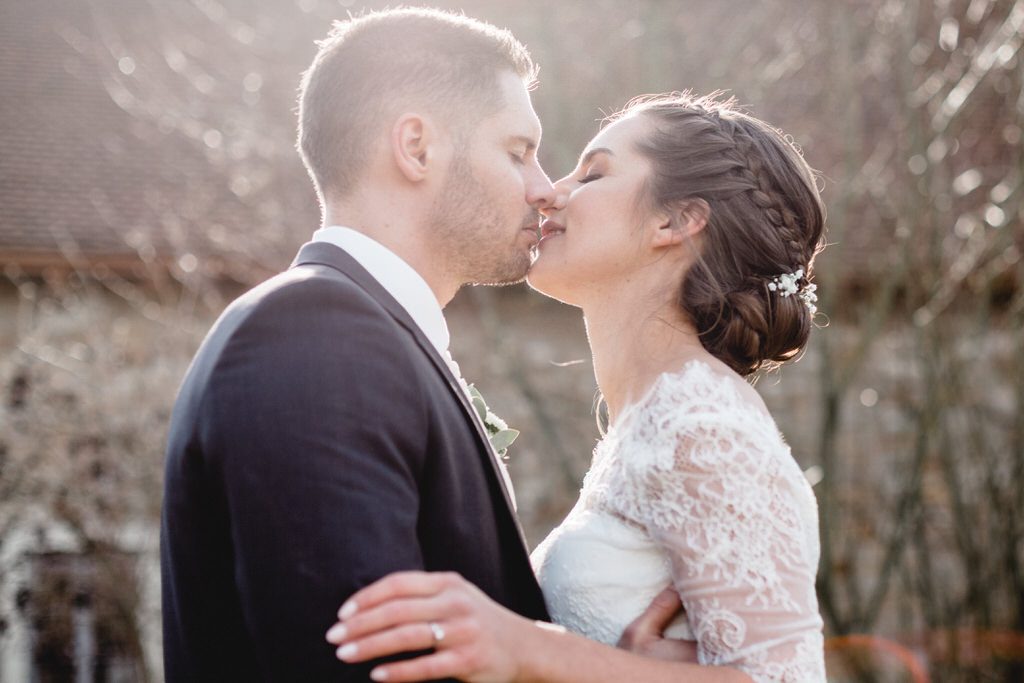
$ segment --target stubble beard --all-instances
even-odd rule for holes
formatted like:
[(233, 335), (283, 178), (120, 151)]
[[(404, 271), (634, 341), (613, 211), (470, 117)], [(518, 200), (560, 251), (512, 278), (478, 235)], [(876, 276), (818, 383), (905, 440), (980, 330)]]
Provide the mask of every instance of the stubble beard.
[[(491, 192), (476, 177), (466, 155), (461, 154), (452, 160), (447, 179), (431, 212), (429, 224), (433, 237), (447, 261), (452, 272), (457, 273), (461, 284), (507, 285), (522, 282), (531, 266), (530, 252), (522, 247), (519, 231), (503, 224)], [(523, 215), (523, 223), (529, 216)]]

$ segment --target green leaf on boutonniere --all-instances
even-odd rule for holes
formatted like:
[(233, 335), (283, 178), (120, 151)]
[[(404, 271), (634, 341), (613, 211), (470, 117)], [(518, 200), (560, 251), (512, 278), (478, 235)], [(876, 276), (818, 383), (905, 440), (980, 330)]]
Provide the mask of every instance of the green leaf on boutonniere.
[(504, 421), (490, 410), (481, 394), (474, 385), (468, 385), (469, 392), (472, 404), (484, 427), (492, 447), (499, 457), (505, 459), (507, 450), (520, 434), (519, 430), (510, 429)]
[(512, 445), (521, 432), (519, 430), (511, 429), (505, 429), (491, 436), (490, 441), (492, 446), (499, 454), (503, 456), (508, 447)]
[(486, 422), (488, 410), (487, 405), (478, 393), (472, 398), (472, 403), (481, 421)]

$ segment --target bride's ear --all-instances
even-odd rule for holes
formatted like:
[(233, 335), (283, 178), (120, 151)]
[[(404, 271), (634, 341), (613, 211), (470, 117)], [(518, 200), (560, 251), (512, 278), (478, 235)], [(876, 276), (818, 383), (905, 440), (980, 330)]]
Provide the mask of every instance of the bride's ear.
[(654, 247), (667, 247), (681, 244), (697, 235), (705, 227), (710, 216), (710, 207), (704, 199), (697, 199), (685, 200), (659, 215), (659, 222), (654, 239)]
[(436, 135), (430, 120), (416, 113), (405, 113), (396, 121), (391, 131), (390, 143), (393, 159), (399, 172), (410, 182), (419, 182), (425, 179), (433, 160), (433, 147), (435, 143)]

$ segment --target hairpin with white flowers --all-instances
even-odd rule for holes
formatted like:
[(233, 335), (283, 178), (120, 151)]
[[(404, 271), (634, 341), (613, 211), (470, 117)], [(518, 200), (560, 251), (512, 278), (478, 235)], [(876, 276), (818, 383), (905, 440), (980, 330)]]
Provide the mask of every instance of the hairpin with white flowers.
[(772, 279), (767, 285), (769, 291), (778, 292), (781, 297), (786, 298), (795, 294), (802, 300), (813, 316), (817, 311), (816, 301), (817, 303), (816, 285), (809, 282), (799, 285), (805, 274), (802, 267), (797, 269), (794, 273), (782, 274)]

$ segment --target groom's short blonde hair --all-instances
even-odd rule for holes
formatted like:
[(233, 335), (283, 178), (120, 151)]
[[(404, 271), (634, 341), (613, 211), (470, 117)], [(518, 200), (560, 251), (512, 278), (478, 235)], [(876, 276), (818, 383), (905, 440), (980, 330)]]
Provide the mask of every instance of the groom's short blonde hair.
[(320, 49), (309, 69), (305, 72), (300, 89), (298, 147), (322, 202), (326, 196), (343, 197), (351, 192), (365, 167), (370, 146), (400, 109), (413, 105), (426, 107), (443, 117), (446, 122), (468, 132), (476, 122), (503, 107), (497, 76), (503, 70), (514, 72), (531, 87), (538, 71), (525, 47), (507, 30), (464, 16), (426, 8), (404, 8), (368, 13), (336, 24), (328, 37), (319, 43)]

